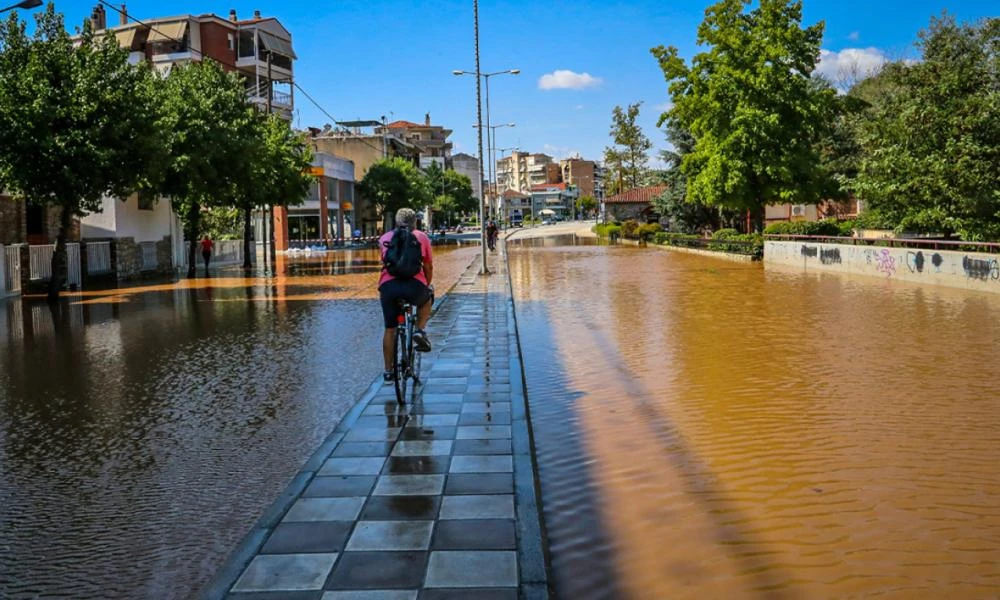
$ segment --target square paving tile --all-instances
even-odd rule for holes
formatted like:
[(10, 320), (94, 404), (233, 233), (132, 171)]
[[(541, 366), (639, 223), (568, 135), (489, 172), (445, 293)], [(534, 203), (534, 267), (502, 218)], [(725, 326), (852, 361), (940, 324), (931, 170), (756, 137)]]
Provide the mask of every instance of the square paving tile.
[(444, 483), (445, 475), (384, 475), (379, 478), (372, 495), (379, 495), (383, 496), (390, 495), (394, 496), (405, 495), (436, 495), (441, 493)]
[(402, 434), (399, 439), (403, 441), (437, 440), (447, 440), (454, 439), (457, 429), (455, 426), (435, 426), (425, 425), (421, 427), (407, 427), (403, 429)]
[(410, 418), (406, 424), (406, 428), (433, 427), (454, 427), (458, 424), (459, 418), (459, 414), (445, 414), (441, 415), (415, 415)]
[(452, 459), (449, 473), (513, 473), (513, 469), (512, 456), (506, 455), (488, 455), (464, 456), (454, 455)]
[[(400, 425), (387, 423), (387, 415), (383, 415), (379, 416), (361, 416), (354, 422), (353, 427), (366, 429), (392, 427), (397, 427)], [(406, 416), (401, 414), (399, 415), (394, 415), (393, 419), (398, 419)]]
[(485, 520), (446, 520), (440, 521), (436, 524), (431, 548), (436, 550), (516, 550), (516, 542), (515, 521), (503, 519), (487, 519)]
[(425, 390), (425, 391), (421, 398), (423, 402), (433, 404), (463, 402), (463, 393), (432, 393)]
[(489, 426), (459, 426), (457, 432), (456, 439), (499, 439), (511, 437), (511, 427), (503, 425), (493, 425)]
[(260, 551), (261, 554), (293, 554), (335, 552), (340, 551), (343, 547), (354, 521), (331, 521), (329, 522), (300, 522), (280, 523), (272, 533)]
[(356, 525), (353, 533), (347, 543), (346, 551), (387, 551), (428, 550), (435, 521), (396, 521), (359, 521)]
[(353, 521), (357, 518), (366, 499), (363, 495), (356, 497), (314, 498), (300, 498), (292, 506), (283, 518), (283, 522), (345, 521)]
[(514, 492), (513, 478), (512, 474), (450, 474), (448, 478), (444, 494), (453, 495), (480, 494), (510, 494)]
[(439, 517), (441, 520), (454, 519), (514, 519), (514, 508), (513, 495), (459, 495), (461, 496), (443, 496)]
[(462, 588), (467, 587), (516, 587), (518, 583), (516, 552), (506, 551), (436, 551), (431, 553), (427, 571), (426, 587)]
[(387, 456), (392, 448), (393, 442), (341, 442), (330, 456), (333, 457), (352, 457), (375, 456)]
[(322, 600), (322, 590), (311, 590), (309, 591), (291, 591), (231, 593), (225, 596), (225, 600)]
[(418, 596), (418, 590), (366, 590), (364, 591), (329, 591), (324, 593), (321, 600), (417, 600)]
[(449, 440), (421, 440), (416, 441), (398, 441), (392, 452), (392, 456), (445, 456), (451, 453), (453, 441)]
[(425, 589), (420, 592), (419, 600), (518, 600), (518, 588), (467, 588), (465, 589)]
[(410, 408), (411, 413), (415, 415), (453, 414), (459, 413), (462, 405), (458, 403), (424, 404), (419, 401)]
[(289, 591), (321, 589), (337, 558), (337, 553), (313, 554), (265, 555), (256, 556), (232, 588), (233, 592), (275, 591)]
[(383, 467), (382, 473), (395, 475), (412, 474), (433, 474), (446, 473), (450, 463), (450, 456), (390, 456)]
[(481, 455), (512, 454), (512, 445), (510, 440), (506, 439), (491, 439), (485, 440), (479, 439), (477, 440), (456, 440), (453, 447), (453, 451), (458, 455)]
[(435, 495), (431, 496), (373, 496), (369, 498), (361, 514), (361, 518), (365, 520), (376, 521), (403, 520), (433, 520), (437, 518), (441, 500), (441, 496)]
[(400, 431), (400, 427), (380, 427), (378, 428), (355, 428), (347, 432), (343, 440), (345, 442), (392, 441), (396, 439)]
[(380, 472), (385, 461), (384, 457), (379, 456), (377, 457), (336, 457), (328, 459), (323, 465), (317, 473), (317, 475), (324, 476), (347, 475), (367, 475), (372, 474), (376, 475)]
[(511, 419), (510, 412), (502, 411), (495, 412), (470, 412), (461, 414), (458, 424), (462, 426), (479, 425), (477, 426), (496, 425), (511, 425)]
[(391, 417), (397, 418), (400, 416), (405, 416), (406, 412), (405, 407), (398, 405), (393, 394), (392, 398), (375, 399), (370, 404), (362, 413), (362, 417), (381, 417), (384, 419)]
[(428, 556), (428, 552), (345, 552), (340, 559), (323, 589), (329, 590), (342, 589), (374, 589), (379, 590), (397, 588), (419, 589), (423, 584)]
[(424, 387), (424, 392), (426, 395), (453, 394), (460, 395), (466, 391), (466, 385), (443, 385), (435, 383), (434, 380), (430, 380)]
[(322, 477), (316, 476), (304, 491), (301, 497), (346, 497), (367, 496), (375, 483), (376, 476), (352, 476)]
[(509, 414), (511, 409), (509, 401), (501, 402), (491, 402), (470, 401), (462, 403), (461, 410), (462, 414), (469, 413), (505, 413)]

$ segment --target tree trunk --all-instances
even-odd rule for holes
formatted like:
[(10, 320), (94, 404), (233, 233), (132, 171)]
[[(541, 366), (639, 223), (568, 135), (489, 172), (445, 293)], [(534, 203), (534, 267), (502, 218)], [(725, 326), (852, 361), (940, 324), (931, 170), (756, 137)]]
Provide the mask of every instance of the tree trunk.
[(261, 240), (262, 244), (261, 250), (263, 259), (263, 263), (265, 266), (264, 271), (266, 275), (269, 264), (268, 245), (269, 240), (268, 233), (269, 230), (266, 215), (266, 206), (262, 204), (260, 208), (262, 217), (262, 236)]
[(187, 275), (190, 279), (196, 277), (198, 236), (200, 213), (200, 203), (194, 202), (189, 209), (187, 217), (187, 235), (189, 239), (188, 262), (188, 270)]
[(60, 215), (59, 234), (58, 232), (56, 247), (51, 260), (51, 275), (48, 292), (48, 301), (53, 302), (58, 300), (60, 291), (67, 278), (67, 253), (66, 242), (71, 224), (73, 212), (71, 206), (63, 206)]
[(244, 226), (243, 239), (244, 253), (243, 268), (246, 270), (250, 270), (253, 266), (251, 258), (252, 240), (251, 241), (252, 225), (252, 208), (246, 208), (244, 212)]

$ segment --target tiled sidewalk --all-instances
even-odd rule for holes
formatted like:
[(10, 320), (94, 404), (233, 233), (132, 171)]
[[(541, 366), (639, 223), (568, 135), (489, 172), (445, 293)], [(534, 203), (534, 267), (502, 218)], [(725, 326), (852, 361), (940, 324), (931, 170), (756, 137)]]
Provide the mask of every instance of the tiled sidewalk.
[(392, 386), (375, 385), (329, 438), (221, 570), (206, 597), (234, 600), (322, 600), (507, 599), (548, 597), (519, 357), (508, 279), (504, 263), (495, 253), (490, 259), (491, 277), (478, 277), (475, 262), (439, 307), (428, 329), (435, 351), (423, 357), (425, 388), (411, 406), (398, 407)]

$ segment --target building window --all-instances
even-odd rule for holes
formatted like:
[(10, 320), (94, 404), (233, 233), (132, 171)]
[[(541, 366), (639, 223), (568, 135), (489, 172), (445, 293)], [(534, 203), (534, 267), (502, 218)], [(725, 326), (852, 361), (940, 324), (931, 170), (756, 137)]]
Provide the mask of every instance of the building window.
[(154, 210), (155, 196), (152, 192), (143, 191), (138, 193), (138, 209), (141, 210), (150, 211)]
[(228, 34), (227, 35), (228, 45), (228, 49), (231, 51), (235, 49), (235, 42), (234, 35), (230, 33)]

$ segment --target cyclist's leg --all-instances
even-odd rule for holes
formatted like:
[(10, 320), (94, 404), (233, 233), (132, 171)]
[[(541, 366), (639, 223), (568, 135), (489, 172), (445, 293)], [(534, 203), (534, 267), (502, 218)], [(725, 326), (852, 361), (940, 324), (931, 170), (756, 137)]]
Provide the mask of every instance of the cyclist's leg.
[(432, 306), (432, 294), (430, 288), (418, 280), (415, 279), (408, 281), (407, 298), (417, 309), (414, 337), (414, 341), (418, 351), (427, 352), (431, 350), (431, 345), (424, 330), (430, 317)]
[(382, 309), (385, 327), (382, 344), (384, 363), (384, 369), (387, 373), (393, 371), (395, 344), (395, 338), (399, 312), (397, 299), (401, 296), (397, 280), (391, 280), (382, 285), (379, 290), (380, 294), (380, 302)]

